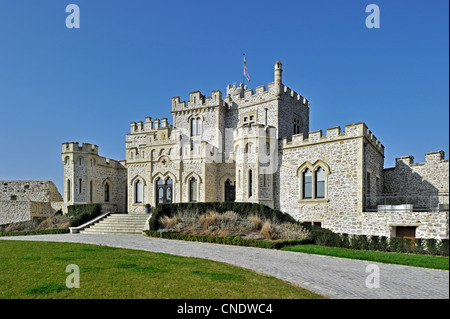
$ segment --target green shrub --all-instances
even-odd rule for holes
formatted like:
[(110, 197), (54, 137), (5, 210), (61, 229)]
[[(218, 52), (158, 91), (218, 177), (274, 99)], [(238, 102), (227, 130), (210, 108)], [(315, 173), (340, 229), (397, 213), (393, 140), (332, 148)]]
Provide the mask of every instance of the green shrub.
[(428, 238), (430, 239), (425, 239), (425, 241), (426, 253), (430, 255), (437, 255), (438, 253), (437, 240), (433, 238)]
[(439, 256), (440, 255), (445, 256), (449, 256), (449, 239), (443, 239), (439, 242), (438, 247)]
[(81, 225), (99, 216), (102, 212), (100, 204), (81, 204), (79, 205), (74, 205), (68, 206), (68, 214), (67, 214), (70, 219), (69, 226), (72, 227), (76, 227)]
[(425, 254), (426, 252), (424, 244), (424, 240), (420, 238), (416, 238), (414, 242), (414, 244), (413, 253), (420, 254)]
[(369, 250), (381, 250), (380, 247), (380, 237), (378, 236), (373, 235), (371, 236), (370, 237), (369, 246)]
[(68, 233), (71, 231), (68, 229), (45, 229), (43, 230), (39, 230), (21, 231), (17, 231), (0, 233), (0, 236), (20, 236), (33, 235), (52, 234), (63, 234)]
[(388, 237), (384, 236), (381, 236), (379, 239), (379, 247), (380, 251), (387, 252), (389, 251), (389, 244)]
[(403, 248), (406, 253), (412, 253), (414, 249), (414, 243), (411, 238), (403, 238)]
[(350, 246), (349, 235), (346, 233), (342, 233), (340, 237), (341, 241), (340, 239), (340, 246), (338, 247), (345, 248), (349, 248)]
[(361, 250), (365, 250), (369, 249), (369, 243), (366, 235), (352, 235), (350, 238), (350, 248), (352, 249)]
[(391, 252), (404, 253), (405, 251), (403, 240), (403, 238), (401, 237), (391, 237), (389, 243), (389, 251)]

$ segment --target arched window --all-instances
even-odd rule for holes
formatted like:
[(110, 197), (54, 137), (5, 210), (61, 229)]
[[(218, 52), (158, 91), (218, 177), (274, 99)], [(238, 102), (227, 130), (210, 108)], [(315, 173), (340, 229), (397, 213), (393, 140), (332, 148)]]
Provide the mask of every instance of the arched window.
[(135, 184), (135, 203), (142, 203), (142, 194), (143, 196), (142, 182), (139, 180), (137, 180)]
[(248, 175), (248, 197), (252, 197), (253, 193), (253, 177), (252, 170), (249, 170)]
[(105, 202), (109, 202), (110, 200), (110, 188), (109, 183), (105, 183), (104, 190), (104, 200)]
[(308, 169), (306, 169), (303, 173), (303, 198), (307, 199), (308, 198), (312, 198), (312, 172)]
[(197, 202), (198, 198), (197, 197), (197, 181), (195, 178), (191, 178), (189, 182), (189, 201), (192, 202)]
[(321, 167), (319, 167), (315, 172), (315, 197), (318, 198), (324, 198), (325, 196), (325, 172), (323, 168)]
[(64, 161), (65, 165), (68, 165), (69, 163), (69, 159), (70, 161), (69, 156), (66, 156)]

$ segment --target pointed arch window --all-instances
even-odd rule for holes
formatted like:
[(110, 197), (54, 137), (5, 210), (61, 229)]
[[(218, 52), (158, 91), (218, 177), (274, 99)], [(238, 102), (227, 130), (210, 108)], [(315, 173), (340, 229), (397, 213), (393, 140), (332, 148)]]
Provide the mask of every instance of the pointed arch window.
[(323, 168), (321, 167), (319, 167), (315, 172), (315, 197), (318, 198), (325, 198), (325, 172)]
[(110, 200), (110, 187), (109, 183), (105, 183), (104, 192), (104, 200), (105, 202), (109, 202)]
[(252, 170), (249, 170), (248, 175), (248, 197), (252, 197), (253, 193), (253, 177)]
[(190, 121), (190, 126), (191, 136), (200, 136), (202, 132), (202, 121), (201, 117), (196, 117), (198, 118), (192, 118)]
[(303, 197), (304, 199), (308, 199), (312, 198), (312, 173), (310, 169), (306, 169), (303, 173)]
[(139, 180), (137, 180), (135, 184), (135, 203), (142, 203), (143, 198), (143, 191), (142, 182)]
[(196, 202), (198, 201), (197, 186), (197, 181), (195, 178), (191, 178), (189, 182), (189, 201), (192, 202)]

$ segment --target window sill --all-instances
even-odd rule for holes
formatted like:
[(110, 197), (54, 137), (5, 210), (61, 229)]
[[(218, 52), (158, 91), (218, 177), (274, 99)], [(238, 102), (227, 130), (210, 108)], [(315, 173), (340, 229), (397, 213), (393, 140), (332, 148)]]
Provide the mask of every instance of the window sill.
[(297, 202), (304, 204), (313, 203), (328, 203), (329, 201), (329, 199), (325, 198), (312, 198), (310, 199), (301, 199)]

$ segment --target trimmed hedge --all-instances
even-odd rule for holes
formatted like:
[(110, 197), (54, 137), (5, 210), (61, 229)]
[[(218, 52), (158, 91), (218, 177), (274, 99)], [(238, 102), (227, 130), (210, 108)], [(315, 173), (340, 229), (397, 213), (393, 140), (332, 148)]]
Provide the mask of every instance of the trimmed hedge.
[(443, 239), (439, 241), (435, 239), (425, 239), (417, 238), (413, 240), (409, 238), (393, 237), (389, 238), (381, 236), (352, 235), (335, 233), (328, 229), (316, 228), (310, 228), (310, 238), (318, 245), (332, 247), (348, 248), (358, 250), (375, 250), (387, 252), (425, 254), (447, 256), (449, 255), (449, 239)]
[(208, 210), (212, 210), (221, 213), (228, 211), (233, 211), (244, 218), (254, 214), (263, 219), (275, 219), (281, 223), (286, 222), (297, 223), (294, 218), (290, 215), (261, 204), (242, 202), (199, 202), (195, 203), (182, 203), (160, 204), (156, 206), (152, 213), (152, 216), (149, 222), (149, 230), (158, 230), (161, 226), (159, 222), (160, 217), (165, 215), (171, 217), (179, 211), (187, 210), (195, 212), (199, 215), (205, 214)]
[(8, 232), (0, 233), (0, 236), (20, 236), (33, 235), (52, 234), (63, 234), (68, 233), (71, 231), (68, 229), (47, 229), (43, 230), (38, 230), (24, 231), (20, 231)]
[(81, 225), (97, 217), (102, 214), (102, 209), (100, 204), (82, 204), (78, 205), (74, 205), (68, 206), (68, 212), (67, 214), (70, 218), (70, 223), (69, 227), (76, 227)]
[(151, 237), (156, 237), (168, 239), (171, 239), (212, 243), (252, 247), (274, 249), (279, 249), (283, 247), (289, 246), (309, 244), (315, 243), (309, 239), (275, 241), (247, 239), (236, 236), (225, 237), (204, 235), (188, 234), (183, 233), (165, 232), (160, 232), (152, 230), (148, 230), (144, 232)]

